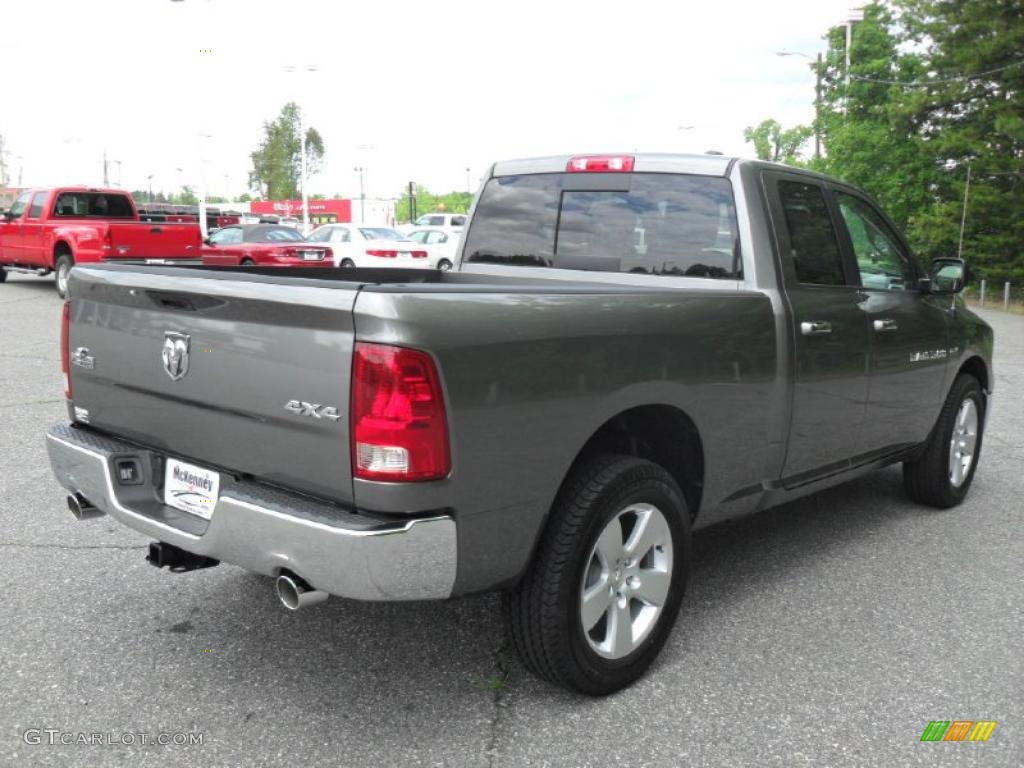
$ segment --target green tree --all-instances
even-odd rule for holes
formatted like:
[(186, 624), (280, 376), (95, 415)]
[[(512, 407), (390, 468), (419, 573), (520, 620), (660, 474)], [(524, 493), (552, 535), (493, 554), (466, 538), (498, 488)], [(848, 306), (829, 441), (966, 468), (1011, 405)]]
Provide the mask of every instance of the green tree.
[(813, 128), (801, 125), (785, 130), (776, 119), (766, 119), (754, 127), (747, 127), (744, 131), (744, 139), (749, 143), (753, 143), (758, 159), (795, 165), (802, 164), (800, 157), (802, 148), (813, 135)]
[[(416, 217), (435, 212), (464, 213), (468, 211), (472, 201), (472, 195), (467, 192), (459, 192), (455, 191), (439, 195), (432, 194), (420, 184), (417, 188), (416, 201)], [(396, 218), (399, 222), (411, 220), (408, 192), (406, 187), (396, 205)]]
[(923, 148), (937, 170), (929, 204), (913, 212), (908, 223), (909, 233), (919, 248), (934, 256), (956, 254), (959, 242), (959, 231), (968, 166), (971, 177), (962, 251), (980, 275), (996, 280), (1024, 281), (1024, 61), (1024, 8), (1019, 0), (898, 0), (897, 4), (907, 40), (928, 50), (927, 75), (909, 94), (909, 107)]
[[(250, 155), (254, 167), (249, 175), (250, 187), (267, 199), (293, 199), (300, 195), (301, 161), (301, 113), (296, 103), (290, 102), (283, 106), (276, 120), (264, 123), (264, 137), (258, 149)], [(306, 144), (307, 175), (313, 175), (322, 168), (324, 149), (322, 138), (316, 128), (305, 126)]]

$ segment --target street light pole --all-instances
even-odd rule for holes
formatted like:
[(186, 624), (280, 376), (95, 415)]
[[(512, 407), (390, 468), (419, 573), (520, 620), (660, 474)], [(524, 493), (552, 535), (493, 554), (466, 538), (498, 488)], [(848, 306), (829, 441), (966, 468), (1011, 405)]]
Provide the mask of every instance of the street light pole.
[(153, 197), (153, 193), (152, 184), (153, 174), (149, 174), (147, 177), (148, 183), (148, 199), (151, 204), (154, 198)]
[[(815, 60), (814, 58), (816, 79), (815, 86), (815, 115), (814, 126), (815, 148), (815, 159), (820, 159), (821, 155), (821, 140), (820, 117), (822, 86), (823, 60), (822, 53), (818, 52)], [(776, 52), (776, 55), (781, 57), (794, 56), (800, 56), (809, 60), (813, 59), (807, 54), (799, 52), (783, 50)]]
[(365, 224), (365, 203), (364, 180), (364, 173), (367, 169), (361, 166), (353, 169), (359, 174), (360, 194), (360, 224)]
[(467, 180), (466, 186), (468, 194), (472, 194), (471, 183), (471, 170), (468, 166), (465, 170), (466, 170), (466, 182)]

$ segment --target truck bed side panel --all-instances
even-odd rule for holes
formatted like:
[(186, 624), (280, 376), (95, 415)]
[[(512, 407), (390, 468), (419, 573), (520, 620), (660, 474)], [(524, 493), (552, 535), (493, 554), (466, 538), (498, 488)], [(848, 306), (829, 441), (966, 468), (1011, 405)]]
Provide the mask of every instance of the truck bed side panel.
[(596, 288), (587, 293), (562, 293), (552, 286), (543, 292), (424, 293), (363, 291), (356, 304), (355, 323), (359, 339), (401, 344), (431, 350), (438, 358), (448, 400), (454, 470), (449, 481), (402, 488), (356, 480), (355, 503), (369, 509), (419, 505), (454, 508), (459, 520), (459, 592), (489, 588), (519, 575), (560, 485), (583, 444), (610, 418), (637, 405), (666, 405), (680, 409), (695, 422), (703, 442), (706, 466), (702, 507), (711, 508), (765, 478), (772, 394), (776, 376), (775, 320), (769, 299), (760, 292)]

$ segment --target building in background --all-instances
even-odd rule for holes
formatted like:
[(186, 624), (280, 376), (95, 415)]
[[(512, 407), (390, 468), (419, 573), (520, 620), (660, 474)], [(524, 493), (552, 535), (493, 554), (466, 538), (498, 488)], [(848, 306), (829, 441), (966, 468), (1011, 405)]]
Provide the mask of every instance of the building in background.
[[(368, 199), (363, 200), (341, 199), (329, 199), (309, 200), (309, 218), (312, 226), (330, 223), (352, 223), (379, 226), (395, 226), (395, 209), (394, 200)], [(290, 217), (302, 220), (302, 200), (274, 200), (272, 201), (254, 201), (248, 204), (248, 211), (254, 214)], [(223, 206), (233, 208), (236, 204), (230, 203)]]
[(0, 210), (5, 210), (11, 207), (11, 206), (23, 190), (21, 188), (7, 187), (0, 187)]

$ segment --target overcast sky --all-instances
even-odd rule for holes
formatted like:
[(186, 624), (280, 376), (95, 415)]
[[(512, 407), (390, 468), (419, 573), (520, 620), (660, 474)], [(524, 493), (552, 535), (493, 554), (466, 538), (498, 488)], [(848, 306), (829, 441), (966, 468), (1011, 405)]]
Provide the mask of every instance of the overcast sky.
[(812, 120), (813, 75), (803, 58), (775, 56), (778, 50), (818, 53), (828, 26), (843, 22), (852, 0), (557, 2), (396, 2), (392, 0), (92, 0), (4, 2), (0, 38), (5, 68), (0, 94), (0, 125), (14, 182), (21, 166), (24, 186), (101, 182), (103, 149), (110, 157), (110, 183), (143, 190), (151, 173), (155, 190), (201, 185), (204, 166), (210, 194), (236, 196), (247, 189), (248, 155), (260, 142), (262, 122), (273, 118), (286, 100), (295, 99), (324, 138), (327, 167), (310, 181), (310, 192), (358, 196), (357, 166), (365, 166), (367, 196), (396, 196), (410, 179), (438, 192), (466, 188), (468, 166), (473, 187), (492, 161), (532, 155), (625, 150), (753, 154), (741, 137), (744, 127), (773, 116), (785, 125)]

